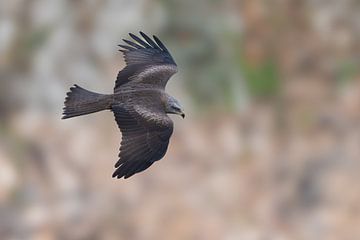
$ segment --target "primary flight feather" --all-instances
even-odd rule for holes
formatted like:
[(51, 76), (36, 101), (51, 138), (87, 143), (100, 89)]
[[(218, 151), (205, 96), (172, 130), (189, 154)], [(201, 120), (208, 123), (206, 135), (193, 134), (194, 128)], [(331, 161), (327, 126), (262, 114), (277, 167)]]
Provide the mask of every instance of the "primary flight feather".
[(122, 134), (122, 138), (119, 156), (119, 160), (115, 164), (116, 169), (112, 176), (119, 178), (127, 178), (150, 167), (154, 162), (160, 160), (166, 153), (171, 135), (173, 131), (173, 123), (167, 114), (177, 114), (183, 117), (185, 116), (179, 102), (174, 98), (165, 92), (165, 86), (170, 77), (177, 72), (177, 66), (168, 50), (162, 42), (154, 35), (152, 39), (141, 31), (140, 33), (142, 38), (130, 33), (131, 41), (126, 39), (122, 40), (128, 45), (119, 45), (122, 49), (119, 50), (123, 52), (126, 65), (118, 74), (114, 89), (114, 94), (101, 94), (89, 91), (76, 85), (70, 88), (65, 99), (65, 105), (63, 115), (63, 119), (69, 118), (92, 113), (108, 109), (114, 113), (115, 119)]

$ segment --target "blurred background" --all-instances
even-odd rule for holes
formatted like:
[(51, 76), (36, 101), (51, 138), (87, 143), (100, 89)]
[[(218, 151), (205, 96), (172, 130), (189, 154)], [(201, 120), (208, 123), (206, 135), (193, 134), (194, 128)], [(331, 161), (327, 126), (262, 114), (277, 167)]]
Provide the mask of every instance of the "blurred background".
[[(197, 0), (139, 0), (0, 0), (0, 239), (106, 239), (186, 239), (267, 240), (310, 239), (348, 240), (360, 239), (360, 58), (360, 0)], [(128, 33), (140, 31), (159, 36), (170, 50), (179, 67), (179, 73), (172, 78), (166, 90), (183, 104), (186, 112), (185, 120), (173, 116), (175, 129), (166, 157), (144, 172), (126, 180), (111, 179), (117, 157), (121, 136), (111, 112), (103, 112), (65, 121), (60, 120), (65, 94), (74, 83), (93, 91), (111, 93), (117, 73), (125, 65), (117, 46)]]

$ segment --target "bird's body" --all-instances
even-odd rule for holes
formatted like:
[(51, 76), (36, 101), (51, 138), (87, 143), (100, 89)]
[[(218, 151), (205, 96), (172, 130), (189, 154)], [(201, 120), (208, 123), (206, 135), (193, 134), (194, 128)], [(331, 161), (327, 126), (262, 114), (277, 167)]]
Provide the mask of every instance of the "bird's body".
[(140, 32), (145, 41), (132, 34), (129, 35), (137, 42), (132, 42), (124, 40), (129, 46), (125, 45), (118, 45), (127, 50), (119, 50), (124, 53), (127, 66), (122, 70), (118, 74), (113, 94), (101, 94), (92, 92), (84, 89), (76, 85), (69, 90), (65, 101), (64, 114), (63, 118), (69, 118), (109, 109), (115, 114), (115, 119), (122, 133), (122, 140), (120, 150), (119, 159), (115, 165), (116, 169), (112, 177), (123, 178), (127, 178), (146, 169), (165, 155), (173, 129), (173, 123), (167, 114), (178, 114), (185, 117), (177, 100), (165, 92), (165, 86), (168, 80), (173, 74), (177, 72), (177, 67), (169, 52), (159, 39), (154, 36), (155, 42), (146, 35)]
[(137, 90), (129, 90), (118, 92), (112, 95), (112, 104), (119, 105), (126, 105), (130, 104), (135, 105), (140, 104), (143, 106), (148, 106), (150, 109), (152, 105), (164, 105), (163, 101), (165, 101), (161, 99), (168, 99), (168, 94), (165, 92), (161, 90), (157, 89), (141, 89)]

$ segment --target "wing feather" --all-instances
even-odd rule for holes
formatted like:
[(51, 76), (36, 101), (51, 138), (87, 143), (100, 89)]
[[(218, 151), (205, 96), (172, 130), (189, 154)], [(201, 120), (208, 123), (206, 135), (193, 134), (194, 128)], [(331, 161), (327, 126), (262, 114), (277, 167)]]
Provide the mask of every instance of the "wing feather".
[(154, 34), (153, 37), (154, 39), (158, 45), (163, 51), (168, 52), (168, 50), (165, 46), (160, 40), (161, 39), (158, 39)]
[(141, 36), (155, 49), (160, 49), (152, 39), (142, 32), (140, 31)]
[(132, 42), (126, 39), (123, 39), (124, 42), (131, 46), (135, 47), (136, 49), (140, 49), (143, 47), (134, 42)]
[(127, 178), (150, 167), (154, 162), (160, 160), (165, 155), (173, 129), (173, 124), (170, 118), (166, 114), (162, 114), (155, 111), (138, 107), (132, 107), (130, 110), (128, 107), (120, 106), (113, 106), (112, 110), (114, 113), (115, 119), (122, 133), (122, 139), (120, 148), (119, 159), (115, 165), (116, 170), (115, 170), (112, 177), (123, 178), (121, 177)]
[(132, 51), (136, 49), (130, 46), (119, 44), (118, 46), (130, 51)]
[(135, 35), (131, 33), (129, 33), (129, 36), (135, 40), (136, 42), (140, 43), (143, 47), (147, 48), (151, 48), (151, 46)]
[(135, 41), (124, 39), (122, 40), (128, 45), (119, 45), (122, 49), (119, 50), (123, 52), (126, 65), (118, 74), (114, 89), (114, 93), (121, 92), (122, 90), (142, 88), (155, 88), (164, 89), (168, 80), (169, 80), (171, 76), (177, 72), (177, 66), (168, 50), (162, 42), (155, 36), (153, 36), (154, 40), (142, 32), (139, 32), (143, 39), (129, 32), (130, 37)]

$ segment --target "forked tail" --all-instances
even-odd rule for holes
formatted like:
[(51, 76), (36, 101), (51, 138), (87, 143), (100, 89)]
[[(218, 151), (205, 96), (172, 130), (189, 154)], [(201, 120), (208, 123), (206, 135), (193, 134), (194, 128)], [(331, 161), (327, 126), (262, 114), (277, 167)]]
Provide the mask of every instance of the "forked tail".
[(96, 112), (108, 109), (110, 108), (112, 101), (112, 95), (108, 95), (92, 92), (78, 86), (79, 85), (74, 85), (67, 94), (64, 102), (65, 106), (63, 109), (63, 115), (62, 119), (65, 119)]

